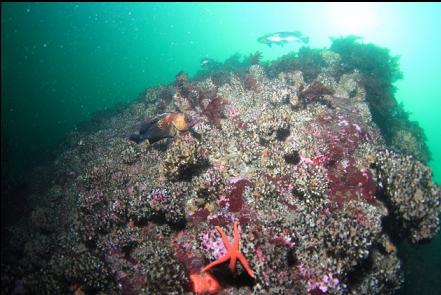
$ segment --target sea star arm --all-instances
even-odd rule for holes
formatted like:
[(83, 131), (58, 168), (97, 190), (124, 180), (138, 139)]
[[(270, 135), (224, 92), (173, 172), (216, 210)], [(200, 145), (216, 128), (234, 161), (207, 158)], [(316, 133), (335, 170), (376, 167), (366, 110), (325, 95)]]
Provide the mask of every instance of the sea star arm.
[(255, 278), (255, 275), (248, 263), (245, 257), (240, 253), (238, 254), (238, 258), (242, 265), (250, 276), (253, 278)]
[(227, 252), (229, 252), (232, 248), (233, 245), (230, 245), (230, 243), (227, 236), (226, 235), (224, 231), (221, 227), (217, 226), (216, 227), (217, 231), (220, 233), (221, 237), (225, 247), (226, 247)]
[(204, 272), (209, 269), (212, 268), (212, 267), (225, 262), (229, 259), (230, 259), (230, 256), (227, 252), (227, 254), (213, 262), (204, 267), (202, 270)]
[(228, 238), (222, 228), (218, 226), (216, 226), (217, 231), (220, 233), (221, 237), (227, 252), (224, 256), (211, 263), (205, 267), (204, 267), (202, 271), (205, 271), (217, 265), (225, 262), (229, 259), (231, 258), (231, 250), (232, 248), (229, 242)]
[(233, 231), (233, 241), (231, 247), (231, 254), (229, 266), (231, 271), (233, 272), (235, 271), (237, 258), (240, 253), (239, 242), (239, 235), (238, 226), (237, 222), (234, 222)]

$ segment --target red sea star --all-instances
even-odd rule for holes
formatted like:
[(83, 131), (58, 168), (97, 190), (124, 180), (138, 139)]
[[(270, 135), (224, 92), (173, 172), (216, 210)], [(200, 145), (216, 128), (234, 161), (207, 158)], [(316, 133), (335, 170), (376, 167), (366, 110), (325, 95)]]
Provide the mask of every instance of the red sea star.
[(229, 242), (229, 240), (222, 228), (218, 226), (215, 227), (220, 234), (223, 242), (226, 248), (227, 252), (224, 256), (209, 264), (201, 270), (205, 271), (217, 265), (230, 260), (229, 265), (230, 270), (234, 273), (236, 265), (237, 258), (244, 268), (251, 277), (255, 279), (255, 275), (250, 267), (245, 257), (240, 253), (239, 240), (239, 235), (238, 226), (237, 222), (234, 222), (233, 239), (232, 245)]

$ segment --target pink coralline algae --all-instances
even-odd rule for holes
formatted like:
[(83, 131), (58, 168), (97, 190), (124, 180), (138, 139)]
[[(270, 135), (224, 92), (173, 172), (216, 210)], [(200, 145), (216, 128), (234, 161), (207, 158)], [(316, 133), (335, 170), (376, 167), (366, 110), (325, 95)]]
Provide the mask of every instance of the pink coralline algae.
[(309, 293), (310, 291), (313, 295), (316, 288), (317, 289), (324, 293), (326, 293), (331, 290), (335, 289), (339, 284), (341, 282), (336, 278), (334, 277), (332, 273), (328, 273), (318, 278), (313, 277), (310, 270), (304, 265), (301, 262), (297, 267), (302, 275), (307, 281), (307, 285), (306, 288)]
[(206, 232), (202, 233), (200, 237), (202, 246), (205, 251), (211, 254), (214, 260), (218, 259), (226, 254), (226, 249), (223, 243), (222, 244), (222, 240), (217, 233), (217, 232), (213, 227), (213, 229)]

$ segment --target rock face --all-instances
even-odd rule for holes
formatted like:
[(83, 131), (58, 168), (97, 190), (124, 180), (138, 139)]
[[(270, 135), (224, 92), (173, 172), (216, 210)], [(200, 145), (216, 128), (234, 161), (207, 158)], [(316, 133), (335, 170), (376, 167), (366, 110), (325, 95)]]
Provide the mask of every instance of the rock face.
[[(32, 217), (10, 229), (10, 243), (13, 254), (2, 260), (2, 283), (5, 294), (22, 287), (31, 293), (102, 292), (109, 294), (191, 294), (190, 274), (198, 273), (206, 265), (226, 253), (214, 226), (224, 227), (231, 238), (233, 221), (239, 222), (241, 250), (257, 277), (253, 281), (239, 265), (234, 274), (225, 266), (215, 267), (212, 273), (226, 294), (244, 294), (251, 290), (256, 294), (391, 294), (402, 284), (401, 266), (394, 244), (399, 239), (409, 238), (413, 243), (432, 238), (439, 230), (440, 188), (432, 182), (430, 169), (412, 157), (389, 150), (381, 133), (373, 121), (359, 72), (343, 73), (337, 68), (340, 63), (327, 61), (305, 80), (301, 70), (279, 72), (270, 79), (261, 65), (248, 67), (245, 75), (233, 72), (225, 73), (220, 86), (210, 77), (190, 82), (182, 72), (174, 85), (147, 90), (146, 96), (128, 106), (119, 114), (106, 121), (105, 127), (93, 132), (73, 132), (56, 162), (35, 179), (50, 179), (31, 195)], [(152, 144), (136, 144), (127, 138), (136, 123), (162, 112), (178, 112), (191, 116), (195, 123), (190, 130)], [(323, 58), (339, 59), (339, 54), (323, 51)]]

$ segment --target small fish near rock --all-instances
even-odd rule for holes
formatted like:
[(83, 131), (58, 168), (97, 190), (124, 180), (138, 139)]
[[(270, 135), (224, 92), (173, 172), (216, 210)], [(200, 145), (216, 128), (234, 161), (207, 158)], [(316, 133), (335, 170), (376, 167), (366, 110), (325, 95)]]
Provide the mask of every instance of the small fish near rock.
[(152, 119), (142, 123), (138, 131), (135, 132), (130, 135), (129, 139), (137, 143), (140, 143), (148, 140), (150, 144), (152, 144), (162, 139), (174, 137), (180, 133), (189, 131), (192, 125), (192, 121), (189, 116), (181, 113), (165, 113), (155, 117)]
[(268, 45), (270, 47), (274, 44), (281, 46), (285, 46), (284, 45), (289, 43), (290, 42), (295, 42), (299, 43), (308, 44), (309, 42), (309, 37), (303, 36), (301, 32), (299, 31), (296, 31), (292, 32), (281, 32), (266, 34), (258, 38), (257, 41), (260, 43)]

